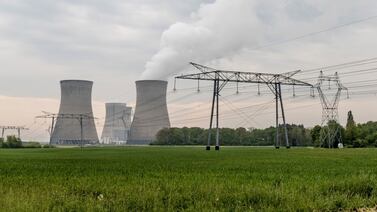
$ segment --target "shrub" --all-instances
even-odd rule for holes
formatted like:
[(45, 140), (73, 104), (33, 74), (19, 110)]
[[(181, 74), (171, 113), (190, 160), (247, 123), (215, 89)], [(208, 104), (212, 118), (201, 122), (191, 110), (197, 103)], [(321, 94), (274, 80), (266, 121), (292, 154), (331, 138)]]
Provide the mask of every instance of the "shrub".
[(23, 147), (26, 148), (41, 148), (42, 147), (40, 143), (38, 142), (25, 142), (24, 144), (23, 142)]
[(22, 147), (22, 143), (21, 139), (16, 137), (17, 136), (11, 135), (13, 136), (7, 136), (7, 142), (6, 140), (7, 148), (20, 148)]
[(368, 143), (366, 140), (358, 138), (359, 139), (356, 139), (353, 143), (353, 147), (356, 148), (365, 147), (369, 144)]

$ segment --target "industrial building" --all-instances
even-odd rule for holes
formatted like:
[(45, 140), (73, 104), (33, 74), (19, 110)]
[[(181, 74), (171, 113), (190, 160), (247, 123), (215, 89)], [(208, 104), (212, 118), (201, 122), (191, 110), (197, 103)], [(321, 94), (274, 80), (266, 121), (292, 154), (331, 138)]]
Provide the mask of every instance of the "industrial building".
[(127, 107), (126, 103), (106, 103), (106, 116), (104, 126), (101, 137), (101, 143), (106, 144), (125, 144), (128, 139), (131, 123), (132, 107)]
[(50, 143), (56, 145), (73, 145), (96, 144), (99, 142), (92, 111), (92, 89), (93, 83), (92, 81), (76, 80), (64, 80), (60, 82), (61, 88), (61, 99), (59, 113), (57, 117), (56, 123), (52, 131)]
[(166, 101), (167, 81), (155, 80), (141, 80), (136, 82), (137, 97), (135, 111), (131, 127), (130, 133), (130, 137), (127, 144), (138, 145), (142, 145), (149, 144), (155, 140), (157, 132), (162, 129), (170, 127), (170, 123)]

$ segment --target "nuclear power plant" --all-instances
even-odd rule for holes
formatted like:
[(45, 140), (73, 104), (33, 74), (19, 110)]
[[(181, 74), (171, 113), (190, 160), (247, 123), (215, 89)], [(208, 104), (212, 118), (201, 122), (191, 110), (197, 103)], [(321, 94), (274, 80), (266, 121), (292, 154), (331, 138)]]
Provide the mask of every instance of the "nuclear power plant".
[(95, 144), (99, 142), (94, 120), (93, 116), (91, 94), (92, 96), (92, 89), (93, 83), (92, 81), (76, 80), (64, 80), (60, 82), (61, 88), (61, 99), (59, 113), (57, 117), (56, 123), (53, 129), (50, 142), (51, 144), (68, 145), (74, 145)]
[(106, 115), (105, 122), (101, 137), (101, 143), (106, 144), (125, 144), (128, 139), (130, 129), (131, 125), (131, 119), (132, 107), (127, 107), (126, 103), (106, 103)]
[(135, 111), (133, 120), (131, 125), (130, 136), (127, 144), (137, 145), (137, 144), (141, 145), (150, 144), (156, 137), (158, 131), (164, 128), (169, 128), (170, 124), (166, 101), (167, 81), (155, 80), (141, 80), (136, 82), (137, 97)]

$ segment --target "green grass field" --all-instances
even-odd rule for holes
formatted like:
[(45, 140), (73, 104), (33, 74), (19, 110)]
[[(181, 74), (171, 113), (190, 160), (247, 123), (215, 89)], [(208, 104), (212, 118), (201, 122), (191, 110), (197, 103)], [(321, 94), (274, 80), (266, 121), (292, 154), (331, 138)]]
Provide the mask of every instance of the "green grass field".
[(326, 210), (351, 209), (366, 207), (375, 207), (377, 203), (377, 149), (345, 149), (339, 150), (294, 148), (277, 150), (270, 148), (224, 148), (219, 152), (212, 151), (208, 152), (198, 147), (131, 147), (125, 148), (47, 149), (0, 149), (0, 211), (126, 211), (176, 211), (183, 210), (196, 211), (200, 210), (241, 211), (250, 210), (259, 211)]

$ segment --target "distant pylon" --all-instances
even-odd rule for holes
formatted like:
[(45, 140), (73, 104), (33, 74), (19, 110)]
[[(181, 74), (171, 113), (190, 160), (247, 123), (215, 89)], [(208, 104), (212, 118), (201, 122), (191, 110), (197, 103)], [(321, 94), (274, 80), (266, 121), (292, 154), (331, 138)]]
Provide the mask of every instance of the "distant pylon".
[[(316, 87), (318, 91), (320, 97), (322, 108), (322, 121), (321, 123), (322, 129), (320, 133), (320, 142), (323, 146), (327, 144), (329, 148), (334, 147), (335, 141), (337, 137), (341, 143), (341, 131), (338, 122), (339, 117), (338, 112), (338, 106), (342, 90), (349, 90), (341, 84), (338, 73), (336, 71), (334, 75), (329, 76), (325, 76), (321, 70), (320, 75), (317, 82)], [(326, 95), (323, 91), (323, 86), (328, 86), (327, 90), (331, 90), (331, 85), (335, 85), (336, 87), (334, 91), (332, 99), (329, 94)], [(324, 82), (328, 82), (328, 85), (324, 85)], [(324, 127), (327, 125), (327, 128)]]
[(1, 138), (3, 138), (4, 140), (5, 130), (17, 130), (17, 137), (20, 138), (21, 136), (21, 130), (29, 130), (29, 129), (23, 126), (0, 126), (1, 132)]

